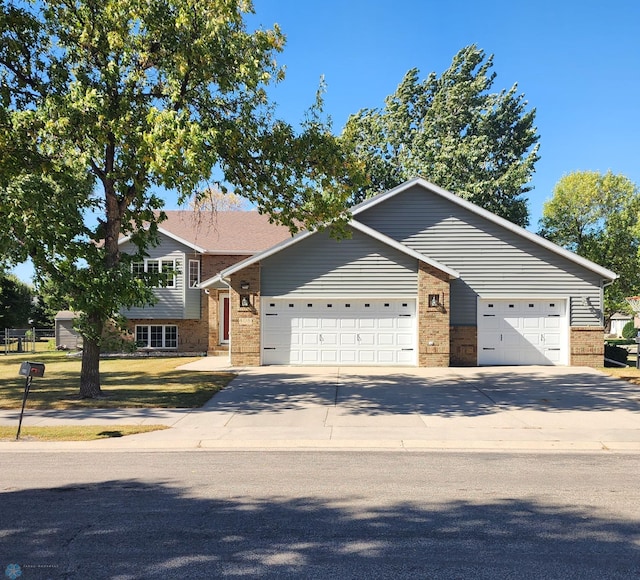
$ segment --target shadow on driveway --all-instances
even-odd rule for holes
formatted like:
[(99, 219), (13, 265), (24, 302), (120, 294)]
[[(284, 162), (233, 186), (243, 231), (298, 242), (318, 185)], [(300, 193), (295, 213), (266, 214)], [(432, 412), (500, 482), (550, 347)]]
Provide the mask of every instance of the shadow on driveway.
[(214, 397), (207, 406), (216, 410), (247, 414), (290, 411), (315, 406), (339, 407), (353, 414), (417, 414), (447, 417), (467, 417), (480, 416), (507, 410), (566, 411), (640, 411), (640, 387), (590, 370), (561, 367), (544, 367), (449, 369), (429, 375), (428, 370), (417, 368), (415, 372), (396, 369), (386, 375), (366, 369), (338, 370), (334, 373), (319, 369), (301, 372), (290, 366), (285, 372), (268, 368), (242, 373), (231, 385)]

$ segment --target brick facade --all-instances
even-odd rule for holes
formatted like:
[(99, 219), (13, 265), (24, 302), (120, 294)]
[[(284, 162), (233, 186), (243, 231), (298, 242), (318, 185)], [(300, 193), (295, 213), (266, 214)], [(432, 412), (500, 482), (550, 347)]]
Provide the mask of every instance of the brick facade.
[(450, 362), (451, 366), (477, 366), (477, 346), (478, 342), (476, 326), (450, 326)]
[[(135, 337), (135, 325), (156, 326), (177, 326), (178, 341), (177, 352), (184, 353), (206, 353), (208, 349), (208, 326), (205, 318), (200, 320), (168, 319), (128, 319), (128, 327)], [(174, 349), (165, 349), (169, 351)]]
[(585, 366), (598, 368), (604, 365), (604, 327), (572, 327), (570, 330), (570, 357), (569, 364), (572, 366)]
[[(249, 266), (231, 277), (230, 304), (231, 313), (230, 320), (231, 344), (231, 364), (238, 366), (259, 366), (261, 362), (261, 329), (260, 306), (260, 263)], [(248, 297), (249, 302), (247, 306), (240, 304), (243, 296)], [(240, 288), (247, 283), (248, 289)]]
[[(202, 319), (207, 321), (208, 331), (208, 353), (215, 353), (221, 350), (220, 323), (220, 303), (221, 295), (229, 294), (228, 290), (221, 290), (211, 288), (208, 294), (203, 294), (202, 300), (207, 303), (206, 313), (203, 307), (202, 315)], [(214, 276), (223, 270), (248, 257), (249, 256), (229, 255), (203, 255), (201, 263), (201, 280), (206, 280)]]
[[(450, 336), (449, 313), (450, 304), (449, 281), (448, 275), (427, 264), (420, 262), (418, 270), (418, 367), (449, 367), (450, 353)], [(437, 296), (438, 305), (434, 306), (429, 303), (429, 296)]]

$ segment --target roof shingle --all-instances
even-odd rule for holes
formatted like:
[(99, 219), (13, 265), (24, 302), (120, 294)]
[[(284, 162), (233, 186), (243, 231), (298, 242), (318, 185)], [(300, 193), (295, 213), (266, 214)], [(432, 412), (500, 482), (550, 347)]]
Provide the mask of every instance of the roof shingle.
[(231, 211), (201, 212), (172, 210), (166, 211), (167, 219), (159, 224), (160, 229), (164, 230), (196, 247), (202, 248), (206, 253), (221, 254), (229, 253), (234, 254), (252, 254), (266, 249), (292, 236), (285, 226), (270, 224), (268, 216), (260, 214), (256, 211)]

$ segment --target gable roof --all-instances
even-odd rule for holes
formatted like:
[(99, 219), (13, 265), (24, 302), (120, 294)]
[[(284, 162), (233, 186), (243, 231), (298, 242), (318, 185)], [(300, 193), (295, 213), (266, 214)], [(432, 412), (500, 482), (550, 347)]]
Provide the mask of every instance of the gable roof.
[(351, 212), (354, 217), (372, 207), (390, 199), (403, 192), (417, 185), (501, 227), (519, 236), (567, 259), (597, 274), (603, 278), (613, 281), (618, 278), (617, 274), (593, 262), (557, 245), (552, 242), (482, 208), (421, 178), (414, 178), (390, 190), (381, 193), (360, 203), (352, 208)]
[[(237, 211), (197, 212), (189, 210), (171, 210), (165, 212), (167, 219), (159, 224), (158, 231), (196, 251), (204, 254), (251, 255), (291, 238), (289, 230), (284, 226), (269, 223), (269, 217), (254, 211)], [(120, 243), (128, 241), (129, 237), (121, 238)]]
[[(213, 277), (200, 283), (199, 288), (219, 287), (224, 283), (224, 279), (250, 265), (265, 259), (317, 233), (317, 231), (303, 231), (297, 235), (274, 246), (256, 254), (229, 267)], [(459, 278), (460, 274), (456, 271), (412, 249), (374, 229), (352, 219), (349, 224), (352, 228), (359, 231), (400, 252), (432, 266), (454, 278)]]

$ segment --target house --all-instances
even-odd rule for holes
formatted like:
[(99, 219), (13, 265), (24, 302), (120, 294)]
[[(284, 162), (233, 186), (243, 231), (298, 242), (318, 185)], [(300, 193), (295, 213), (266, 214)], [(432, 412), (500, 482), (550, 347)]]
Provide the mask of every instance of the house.
[[(129, 322), (129, 327), (140, 349), (213, 354), (221, 350), (226, 351), (229, 338), (229, 293), (225, 290), (200, 289), (200, 282), (244, 259), (266, 249), (291, 236), (287, 228), (269, 223), (268, 217), (253, 211), (204, 212), (200, 214), (190, 211), (166, 211), (167, 219), (159, 225), (160, 245), (147, 249), (148, 257), (133, 266), (135, 272), (170, 272), (166, 286), (154, 290), (157, 300), (156, 305), (130, 309), (123, 311)], [(135, 253), (135, 249), (127, 236), (119, 241), (121, 252)]]
[(622, 338), (622, 332), (626, 324), (630, 322), (635, 321), (633, 315), (618, 312), (611, 315), (610, 321), (609, 336), (613, 336), (618, 338)]
[[(148, 258), (133, 267), (140, 271), (170, 272), (167, 286), (156, 289), (157, 305), (125, 311), (139, 348), (228, 355), (233, 365), (305, 364), (316, 365), (415, 365), (419, 366), (548, 364), (601, 366), (603, 362), (603, 288), (617, 278), (615, 273), (566, 250), (422, 179), (415, 179), (353, 207), (349, 239), (333, 240), (327, 231), (304, 231), (292, 238), (286, 228), (274, 225), (257, 212), (220, 212), (199, 219), (193, 212), (167, 212), (168, 220), (159, 225), (160, 245), (150, 250)], [(125, 237), (120, 248), (133, 251)]]
[[(198, 287), (209, 292), (210, 341), (216, 339), (217, 312), (228, 313), (228, 338), (232, 365), (304, 364), (315, 365), (526, 365), (530, 364), (602, 366), (603, 362), (603, 288), (617, 277), (615, 273), (570, 252), (422, 179), (414, 179), (353, 207), (349, 239), (334, 241), (326, 231), (300, 233), (241, 260), (240, 252), (218, 269), (210, 263)], [(189, 290), (197, 301), (198, 290), (189, 283)], [(204, 243), (192, 244), (193, 257)]]

